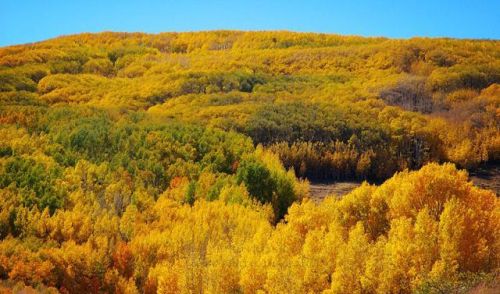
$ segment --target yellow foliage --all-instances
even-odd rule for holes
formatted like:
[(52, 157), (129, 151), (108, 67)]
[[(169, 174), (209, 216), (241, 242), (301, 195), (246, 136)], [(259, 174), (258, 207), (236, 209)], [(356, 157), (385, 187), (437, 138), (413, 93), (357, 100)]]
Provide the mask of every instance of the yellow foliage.
[[(77, 293), (397, 293), (466, 291), (479, 282), (474, 278), (499, 274), (500, 262), (500, 203), (494, 192), (473, 186), (466, 171), (458, 170), (500, 160), (500, 69), (498, 40), (409, 39), (401, 40), (305, 33), (216, 31), (212, 32), (144, 34), (108, 33), (67, 36), (27, 45), (0, 48), (0, 290)], [(342, 198), (328, 197), (318, 204), (310, 200), (309, 180), (351, 180), (384, 183), (377, 185), (365, 183)]]

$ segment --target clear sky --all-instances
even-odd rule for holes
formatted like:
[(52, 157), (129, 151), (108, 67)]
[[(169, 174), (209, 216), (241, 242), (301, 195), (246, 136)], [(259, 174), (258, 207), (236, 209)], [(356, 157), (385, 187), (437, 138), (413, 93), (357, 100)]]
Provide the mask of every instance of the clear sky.
[(500, 39), (500, 0), (380, 0), (306, 0), (300, 1), (292, 0), (214, 1), (176, 0), (144, 0), (140, 1), (120, 0), (0, 0), (0, 46), (37, 41), (62, 35), (86, 32), (115, 31), (137, 31), (154, 33), (168, 31), (189, 31), (223, 29), (252, 30), (284, 30), (318, 32), (404, 38), (415, 36), (439, 36), (463, 38), (479, 38)]

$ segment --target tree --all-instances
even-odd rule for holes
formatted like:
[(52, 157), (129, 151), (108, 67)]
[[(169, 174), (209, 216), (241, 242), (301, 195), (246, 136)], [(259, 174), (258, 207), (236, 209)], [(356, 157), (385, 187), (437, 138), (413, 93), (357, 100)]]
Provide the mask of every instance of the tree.
[(262, 203), (268, 203), (272, 201), (273, 197), (273, 192), (276, 188), (276, 184), (271, 177), (271, 173), (264, 164), (257, 161), (256, 159), (251, 158), (241, 162), (236, 175), (238, 183), (244, 183), (248, 190), (250, 195)]

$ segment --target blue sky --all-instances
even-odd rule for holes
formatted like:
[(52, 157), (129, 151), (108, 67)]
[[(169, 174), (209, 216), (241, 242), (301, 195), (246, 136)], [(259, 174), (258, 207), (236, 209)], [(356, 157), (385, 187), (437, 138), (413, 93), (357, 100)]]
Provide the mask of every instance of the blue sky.
[(62, 35), (86, 32), (115, 31), (133, 31), (150, 32), (211, 30), (219, 29), (256, 30), (285, 30), (334, 33), (369, 36), (383, 36), (401, 38), (417, 36), (500, 39), (500, 0), (409, 0), (405, 1), (331, 0), (281, 0), (225, 1), (219, 0), (209, 1), (179, 0), (175, 1), (145, 0), (139, 1), (123, 0), (119, 1), (93, 0), (40, 0), (36, 1), (10, 0), (0, 0), (0, 46), (38, 41)]

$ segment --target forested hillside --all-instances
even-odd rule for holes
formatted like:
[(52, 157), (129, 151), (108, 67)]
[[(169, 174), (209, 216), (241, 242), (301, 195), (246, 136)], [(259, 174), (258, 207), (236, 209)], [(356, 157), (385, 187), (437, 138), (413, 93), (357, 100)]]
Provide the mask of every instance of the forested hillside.
[[(138, 33), (107, 33), (66, 36), (37, 43), (0, 48), (0, 292), (33, 291), (45, 293), (359, 293), (459, 293), (498, 282), (500, 263), (500, 204), (495, 192), (474, 187), (464, 169), (472, 170), (483, 164), (497, 165), (500, 160), (500, 42), (495, 40), (414, 39), (404, 40), (304, 33), (215, 31), (211, 32), (146, 34)], [(318, 205), (310, 200), (308, 180), (365, 180), (378, 186), (366, 183), (341, 199), (331, 196)]]

